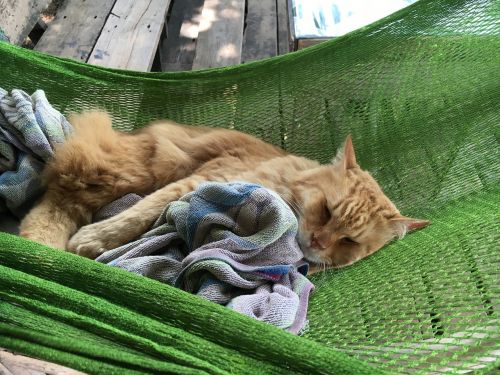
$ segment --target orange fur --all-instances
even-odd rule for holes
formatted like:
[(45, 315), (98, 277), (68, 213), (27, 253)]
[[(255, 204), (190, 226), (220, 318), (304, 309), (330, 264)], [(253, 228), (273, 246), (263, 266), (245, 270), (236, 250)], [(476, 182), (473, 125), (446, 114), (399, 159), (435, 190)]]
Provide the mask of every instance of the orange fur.
[[(104, 112), (88, 112), (69, 118), (76, 132), (67, 142), (56, 149), (55, 156), (46, 166), (42, 177), (48, 191), (21, 223), (21, 235), (46, 244), (93, 258), (102, 252), (132, 240), (149, 228), (168, 202), (178, 199), (204, 181), (221, 181), (240, 180), (258, 183), (276, 191), (296, 212), (299, 218), (299, 242), (306, 258), (316, 264), (337, 267), (345, 266), (374, 252), (396, 236), (403, 236), (406, 231), (424, 226), (429, 222), (403, 217), (369, 174), (358, 167), (350, 136), (334, 161), (328, 165), (320, 165), (315, 161), (288, 154), (282, 150), (246, 134), (230, 130), (183, 126), (169, 121), (158, 122), (131, 133), (123, 133), (112, 130), (110, 117)], [(93, 213), (106, 204), (130, 192), (148, 195), (142, 201), (115, 217), (89, 225)]]

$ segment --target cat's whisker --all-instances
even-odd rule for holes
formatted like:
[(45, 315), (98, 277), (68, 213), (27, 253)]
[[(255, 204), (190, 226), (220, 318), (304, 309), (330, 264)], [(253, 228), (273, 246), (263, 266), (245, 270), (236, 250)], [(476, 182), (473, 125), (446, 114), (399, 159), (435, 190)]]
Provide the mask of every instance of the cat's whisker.
[(298, 204), (292, 200), (291, 199), (287, 199), (285, 198), (284, 200), (288, 205), (294, 212), (297, 216), (301, 216), (299, 215), (303, 212), (302, 211)]
[(322, 274), (321, 275), (321, 276), (317, 282), (315, 284), (315, 288), (317, 289), (321, 287), (327, 280), (327, 276), (326, 272), (325, 272), (328, 266), (327, 262), (325, 261), (320, 261), (320, 262), (316, 264), (320, 271), (318, 273)]
[(286, 199), (285, 200), (286, 204), (295, 212), (296, 212), (296, 208), (292, 202), (290, 200)]

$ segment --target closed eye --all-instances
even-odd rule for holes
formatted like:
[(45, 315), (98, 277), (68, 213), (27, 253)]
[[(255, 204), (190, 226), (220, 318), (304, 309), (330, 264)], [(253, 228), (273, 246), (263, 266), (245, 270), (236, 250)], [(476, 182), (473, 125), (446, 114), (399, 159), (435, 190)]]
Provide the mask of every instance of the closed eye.
[(349, 244), (358, 244), (358, 242), (354, 241), (352, 238), (348, 237), (343, 237), (341, 240), (342, 243)]
[(323, 211), (322, 220), (323, 224), (324, 224), (328, 223), (331, 219), (332, 216), (330, 211), (327, 205), (324, 205), (323, 207)]

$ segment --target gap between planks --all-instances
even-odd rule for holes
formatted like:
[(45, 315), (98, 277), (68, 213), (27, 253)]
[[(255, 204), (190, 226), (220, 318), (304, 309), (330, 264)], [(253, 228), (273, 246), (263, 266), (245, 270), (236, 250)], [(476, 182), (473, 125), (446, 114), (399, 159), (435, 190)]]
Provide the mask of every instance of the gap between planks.
[(24, 1), (0, 0), (0, 27), (9, 39), (11, 43), (20, 45), (31, 31), (38, 20), (42, 11), (48, 6), (50, 0)]

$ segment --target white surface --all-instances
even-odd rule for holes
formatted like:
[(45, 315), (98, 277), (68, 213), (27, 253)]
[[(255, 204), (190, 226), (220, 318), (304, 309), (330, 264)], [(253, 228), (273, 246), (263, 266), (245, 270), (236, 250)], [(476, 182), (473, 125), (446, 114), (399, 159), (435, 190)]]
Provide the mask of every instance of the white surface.
[(295, 38), (337, 37), (372, 23), (405, 7), (417, 1), (418, 0), (292, 0), (293, 13), (294, 17)]

